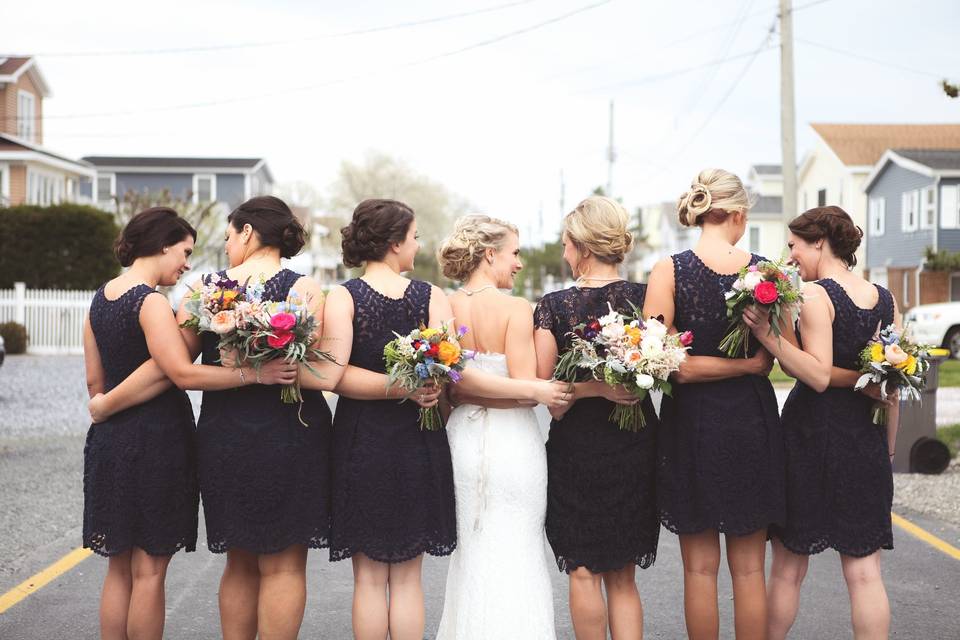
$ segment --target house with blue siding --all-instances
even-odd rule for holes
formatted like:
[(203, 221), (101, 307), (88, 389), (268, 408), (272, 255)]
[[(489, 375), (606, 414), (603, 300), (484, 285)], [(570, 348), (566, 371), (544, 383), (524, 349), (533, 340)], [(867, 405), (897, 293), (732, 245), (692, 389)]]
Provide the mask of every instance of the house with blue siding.
[(222, 203), (230, 210), (252, 196), (271, 194), (274, 180), (264, 158), (205, 158), (88, 156), (82, 159), (96, 168), (96, 180), (83, 186), (87, 195), (103, 209), (114, 210), (116, 205), (127, 193), (154, 194), (167, 190), (173, 197), (196, 203)]
[(864, 189), (867, 197), (866, 264), (871, 280), (891, 289), (902, 311), (916, 305), (960, 299), (960, 275), (924, 269), (926, 249), (960, 252), (960, 148), (952, 149), (892, 149), (885, 152), (866, 179)]

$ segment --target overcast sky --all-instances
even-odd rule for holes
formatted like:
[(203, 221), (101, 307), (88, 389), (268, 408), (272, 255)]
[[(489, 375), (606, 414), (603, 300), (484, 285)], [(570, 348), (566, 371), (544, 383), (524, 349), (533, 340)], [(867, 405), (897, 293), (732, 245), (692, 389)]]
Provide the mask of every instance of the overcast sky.
[[(440, 0), (309, 2), (300, 0), (137, 3), (125, 1), (33, 0), (2, 4), (3, 54), (35, 54), (54, 95), (45, 102), (45, 146), (72, 156), (107, 155), (264, 156), (279, 183), (303, 179), (323, 189), (334, 179), (341, 158), (359, 159), (371, 148), (393, 154), (470, 201), (477, 210), (519, 221), (525, 231), (536, 229), (541, 210), (547, 234), (554, 232), (561, 213), (560, 171), (564, 174), (566, 209), (605, 181), (609, 100), (615, 100), (615, 145), (619, 153), (614, 173), (614, 194), (631, 207), (676, 197), (703, 166), (722, 166), (744, 175), (751, 163), (779, 163), (779, 37), (766, 35), (775, 17), (775, 0), (710, 0), (690, 2), (623, 0)], [(960, 122), (960, 100), (948, 100), (937, 85), (940, 76), (960, 80), (960, 3), (955, 0), (795, 0), (798, 156), (813, 144), (808, 122)], [(82, 56), (78, 53), (232, 46), (204, 52)], [(485, 12), (390, 30), (371, 29), (489, 9)], [(474, 46), (555, 19), (549, 24), (482, 46)], [(750, 55), (766, 42), (772, 48)]]

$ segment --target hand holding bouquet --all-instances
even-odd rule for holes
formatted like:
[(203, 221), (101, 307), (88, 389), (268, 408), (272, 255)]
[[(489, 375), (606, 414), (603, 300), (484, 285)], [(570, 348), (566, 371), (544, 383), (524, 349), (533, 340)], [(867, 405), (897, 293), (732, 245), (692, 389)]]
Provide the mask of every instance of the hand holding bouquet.
[(779, 337), (781, 320), (786, 316), (792, 317), (793, 311), (802, 300), (801, 292), (794, 286), (792, 278), (796, 273), (796, 268), (780, 262), (762, 261), (755, 265), (750, 265), (741, 269), (730, 291), (726, 293), (727, 316), (730, 320), (727, 334), (720, 342), (719, 347), (729, 357), (748, 356), (750, 329), (743, 319), (743, 310), (752, 305), (756, 305), (769, 312), (770, 332)]
[[(319, 328), (308, 301), (301, 301), (299, 295), (291, 291), (286, 301), (276, 302), (263, 299), (264, 283), (262, 279), (252, 284), (248, 281), (242, 285), (238, 281), (220, 277), (209, 279), (186, 299), (185, 308), (192, 316), (180, 326), (195, 328), (198, 332), (209, 331), (219, 336), (218, 349), (222, 352), (232, 352), (238, 355), (234, 366), (249, 364), (258, 371), (267, 362), (280, 358), (289, 363), (303, 364), (315, 375), (319, 375), (310, 362), (320, 360), (335, 361), (331, 355), (314, 347)], [(298, 381), (281, 388), (281, 397), (284, 404), (304, 401)]]
[[(926, 374), (929, 369), (929, 346), (914, 343), (901, 331), (891, 324), (877, 333), (860, 354), (861, 375), (854, 388), (860, 390), (871, 382), (879, 385), (882, 400), (886, 401), (889, 396), (899, 391), (901, 398), (912, 401), (921, 399), (920, 391), (924, 388)], [(875, 404), (872, 417), (874, 424), (883, 425), (887, 420), (887, 407), (883, 402)]]
[[(693, 339), (692, 333), (669, 334), (661, 321), (655, 318), (642, 320), (637, 309), (630, 317), (614, 311), (608, 302), (609, 313), (594, 321), (574, 327), (570, 349), (560, 356), (554, 375), (556, 379), (566, 382), (576, 382), (591, 378), (613, 386), (621, 385), (641, 401), (651, 389), (658, 389), (669, 395), (672, 389), (668, 379), (670, 374), (678, 370)], [(637, 431), (646, 425), (640, 404), (616, 404), (609, 420), (617, 422), (621, 430)]]
[[(404, 336), (394, 333), (397, 337), (384, 347), (384, 357), (387, 369), (388, 386), (397, 383), (408, 393), (406, 400), (417, 389), (431, 381), (439, 386), (448, 382), (457, 383), (461, 378), (461, 372), (465, 366), (466, 360), (473, 357), (473, 352), (461, 348), (459, 340), (466, 334), (466, 327), (455, 328), (451, 321), (442, 324), (439, 328), (427, 328), (423, 325)], [(438, 430), (443, 426), (439, 410), (436, 406), (420, 408), (419, 422), (421, 429)]]

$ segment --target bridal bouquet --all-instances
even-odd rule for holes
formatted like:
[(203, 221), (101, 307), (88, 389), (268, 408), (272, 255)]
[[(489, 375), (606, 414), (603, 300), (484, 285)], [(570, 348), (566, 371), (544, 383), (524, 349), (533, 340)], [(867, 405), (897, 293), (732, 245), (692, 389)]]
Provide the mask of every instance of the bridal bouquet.
[[(384, 346), (384, 355), (388, 378), (388, 386), (397, 383), (408, 392), (406, 399), (418, 388), (430, 381), (438, 385), (459, 381), (467, 360), (474, 356), (474, 352), (460, 348), (460, 340), (467, 331), (466, 327), (456, 328), (451, 320), (437, 328), (427, 328), (423, 325), (404, 336), (394, 333), (396, 338)], [(438, 407), (420, 408), (419, 421), (421, 429), (438, 430), (443, 426)]]
[(743, 312), (749, 305), (756, 305), (769, 310), (770, 331), (780, 339), (780, 322), (786, 313), (790, 315), (803, 298), (799, 290), (793, 283), (793, 277), (797, 272), (796, 268), (780, 262), (762, 261), (754, 265), (750, 265), (741, 269), (730, 290), (725, 294), (727, 310), (727, 316), (730, 320), (727, 335), (720, 341), (719, 348), (727, 353), (727, 357), (736, 357), (742, 353), (746, 358), (749, 345), (750, 330), (743, 320)]
[[(614, 311), (608, 302), (609, 313), (594, 321), (576, 326), (571, 334), (571, 347), (559, 359), (554, 374), (555, 379), (567, 382), (581, 381), (586, 377), (601, 381), (611, 386), (622, 385), (641, 401), (651, 389), (658, 389), (669, 395), (671, 391), (669, 375), (677, 370), (686, 357), (686, 352), (693, 340), (693, 333), (669, 334), (665, 325), (658, 318), (642, 319), (637, 309), (629, 316)], [(640, 403), (633, 405), (616, 405), (609, 419), (617, 422), (621, 430), (636, 431), (646, 425)]]
[[(854, 388), (859, 390), (872, 382), (880, 386), (881, 396), (884, 400), (895, 391), (899, 391), (902, 399), (917, 401), (921, 399), (920, 393), (925, 383), (925, 377), (929, 367), (929, 351), (932, 347), (914, 343), (901, 331), (891, 324), (879, 331), (860, 353), (861, 375)], [(878, 403), (874, 408), (872, 417), (874, 424), (882, 425), (887, 423), (887, 411), (885, 405)]]
[[(282, 358), (291, 363), (303, 364), (315, 375), (320, 376), (310, 362), (318, 360), (336, 361), (331, 355), (314, 347), (319, 331), (315, 317), (309, 310), (309, 301), (304, 301), (292, 290), (285, 301), (276, 302), (263, 299), (264, 279), (242, 284), (235, 280), (219, 276), (208, 280), (198, 289), (191, 292), (184, 305), (191, 317), (180, 326), (193, 328), (199, 332), (209, 331), (219, 336), (218, 350), (238, 353), (237, 366), (249, 362), (256, 370), (267, 361)], [(281, 398), (284, 403), (303, 402), (299, 381), (281, 388)]]

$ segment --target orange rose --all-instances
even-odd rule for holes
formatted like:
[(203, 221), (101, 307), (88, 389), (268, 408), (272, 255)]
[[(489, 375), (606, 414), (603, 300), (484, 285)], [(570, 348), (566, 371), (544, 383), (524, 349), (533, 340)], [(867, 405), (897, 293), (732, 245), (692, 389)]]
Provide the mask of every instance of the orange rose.
[(441, 363), (447, 366), (451, 366), (459, 360), (461, 352), (459, 345), (446, 341), (442, 341), (439, 345), (439, 352), (438, 357)]
[(625, 333), (629, 336), (630, 344), (634, 346), (638, 345), (641, 339), (642, 331), (637, 327), (629, 327), (629, 326), (625, 328)]

